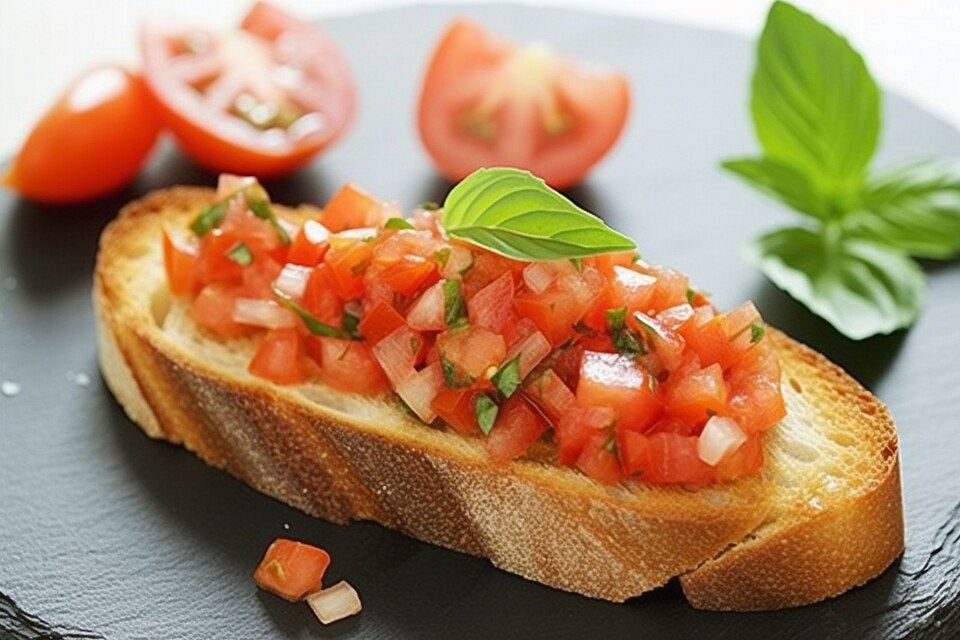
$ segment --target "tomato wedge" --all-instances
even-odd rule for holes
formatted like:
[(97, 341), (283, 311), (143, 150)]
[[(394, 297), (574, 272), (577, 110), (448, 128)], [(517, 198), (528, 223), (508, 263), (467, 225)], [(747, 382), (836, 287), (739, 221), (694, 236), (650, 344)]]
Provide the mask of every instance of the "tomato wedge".
[(325, 33), (315, 25), (300, 20), (267, 3), (256, 2), (237, 30), (223, 35), (200, 27), (170, 28), (148, 22), (141, 31), (141, 47), (147, 83), (161, 107), (162, 116), (183, 150), (197, 162), (210, 169), (248, 175), (273, 176), (297, 169), (335, 141), (346, 130), (355, 110), (354, 84), (343, 56)]
[(624, 76), (563, 59), (541, 44), (518, 46), (490, 35), (478, 24), (460, 19), (449, 26), (439, 42), (430, 61), (420, 95), (418, 121), (421, 140), (439, 170), (446, 177), (455, 182), (482, 166), (512, 166), (528, 169), (555, 188), (566, 188), (580, 181), (614, 144), (624, 127), (630, 103), (628, 83)]
[(143, 80), (120, 67), (106, 66), (91, 70), (76, 80), (36, 125), (2, 181), (21, 195), (40, 202), (59, 203), (89, 200), (120, 188), (137, 174), (154, 145), (160, 129), (160, 120)]

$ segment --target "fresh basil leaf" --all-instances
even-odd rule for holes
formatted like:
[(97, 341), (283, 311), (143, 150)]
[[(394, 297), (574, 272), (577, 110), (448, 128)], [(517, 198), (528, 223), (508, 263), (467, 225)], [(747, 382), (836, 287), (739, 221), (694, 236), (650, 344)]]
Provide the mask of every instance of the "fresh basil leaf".
[(441, 221), (448, 235), (470, 242), (507, 257), (526, 261), (581, 257), (636, 249), (633, 241), (606, 226), (603, 221), (584, 210), (528, 172), (510, 168), (488, 168), (475, 171), (452, 189), (445, 200)]
[(322, 322), (280, 290), (274, 286), (273, 292), (282, 305), (286, 307), (298, 315), (304, 323), (308, 330), (315, 335), (349, 340), (351, 337), (347, 332)]
[(459, 328), (465, 326), (468, 322), (467, 311), (459, 280), (450, 279), (444, 281), (442, 288), (444, 296), (444, 316), (446, 324), (448, 328)]
[(608, 334), (611, 338), (614, 346), (620, 354), (641, 355), (647, 352), (642, 342), (632, 330), (626, 324), (627, 306), (605, 310), (605, 317)]
[(491, 432), (498, 414), (499, 408), (488, 395), (480, 393), (476, 396), (475, 403), (475, 413), (479, 427), (486, 436)]
[(281, 225), (269, 201), (264, 199), (254, 199), (248, 197), (246, 201), (249, 208), (253, 214), (257, 217), (268, 221), (276, 232), (282, 244), (287, 245), (291, 244), (291, 239), (285, 228)]
[(781, 201), (800, 212), (824, 220), (836, 217), (836, 212), (833, 203), (822, 195), (803, 172), (781, 162), (767, 158), (743, 158), (739, 159), (729, 159), (721, 163), (722, 167), (736, 175), (755, 188)]
[(943, 162), (925, 161), (896, 168), (869, 180), (862, 199), (862, 209), (853, 212), (843, 219), (844, 226), (850, 233), (891, 246), (918, 257), (938, 259), (947, 259), (960, 255), (960, 164)]
[(455, 364), (446, 358), (444, 354), (440, 354), (440, 361), (445, 383), (447, 387), (454, 389), (462, 388), (470, 386), (474, 381), (472, 377), (460, 371)]
[(199, 237), (203, 236), (221, 223), (226, 214), (228, 206), (228, 202), (225, 201), (212, 204), (203, 209), (199, 215), (191, 222), (190, 227), (194, 234)]
[(493, 384), (505, 398), (511, 397), (520, 386), (522, 382), (520, 371), (520, 356), (518, 355), (502, 365), (490, 379)]
[(349, 310), (345, 308), (343, 312), (341, 321), (344, 331), (354, 340), (358, 340), (362, 337), (359, 331), (359, 326), (360, 318)]
[(385, 229), (409, 230), (415, 228), (410, 222), (403, 218), (399, 217), (391, 217), (383, 225)]
[(756, 133), (767, 157), (794, 167), (808, 175), (818, 191), (828, 197), (841, 199), (858, 190), (863, 181), (864, 171), (876, 148), (880, 127), (880, 93), (862, 58), (845, 39), (810, 15), (785, 2), (777, 1), (772, 6), (758, 44), (758, 59), (752, 82), (751, 110)]
[(440, 266), (441, 268), (445, 268), (451, 254), (451, 250), (448, 246), (443, 248), (439, 249), (434, 253), (434, 258)]
[(763, 338), (765, 334), (765, 326), (761, 324), (756, 323), (752, 323), (749, 325), (750, 335), (751, 333), (750, 340), (751, 344), (756, 344), (760, 342)]
[(857, 340), (877, 334), (885, 334), (910, 325), (919, 313), (925, 288), (924, 276), (915, 262), (901, 253), (862, 239), (845, 237), (834, 231), (832, 236), (797, 227), (776, 230), (759, 238), (748, 248), (748, 255), (773, 282), (848, 337)]
[(227, 251), (226, 256), (232, 261), (241, 266), (248, 266), (253, 263), (254, 258), (253, 253), (246, 244), (242, 242), (238, 242), (231, 249)]

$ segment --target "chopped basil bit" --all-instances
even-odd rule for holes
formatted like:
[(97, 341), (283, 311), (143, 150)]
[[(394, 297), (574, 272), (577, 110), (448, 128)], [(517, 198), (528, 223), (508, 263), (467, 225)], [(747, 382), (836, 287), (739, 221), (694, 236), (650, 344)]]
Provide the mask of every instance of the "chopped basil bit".
[(409, 343), (410, 347), (413, 354), (417, 354), (419, 352), (421, 345), (421, 340), (416, 337), (411, 337)]
[(578, 257), (570, 258), (571, 265), (573, 265), (577, 272), (582, 272), (583, 266), (582, 259)]
[(749, 329), (750, 327), (751, 337), (750, 342), (755, 345), (762, 340), (765, 334), (765, 328), (763, 325), (755, 323), (751, 323)]
[(478, 425), (483, 433), (487, 436), (492, 431), (499, 409), (490, 397), (485, 394), (478, 394), (475, 401), (475, 414), (477, 419)]
[(708, 417), (713, 417), (717, 415), (716, 411), (710, 408), (705, 408), (705, 412)]
[(227, 201), (221, 201), (208, 206), (194, 219), (190, 225), (191, 230), (199, 237), (203, 236), (211, 230), (219, 225), (225, 217), (228, 206)]
[(438, 203), (431, 201), (424, 201), (418, 207), (426, 211), (433, 211), (437, 210), (441, 207)]
[(522, 379), (520, 373), (520, 356), (518, 355), (513, 358), (501, 366), (491, 378), (491, 381), (506, 399), (512, 396), (522, 383)]
[(248, 266), (253, 263), (254, 257), (252, 252), (247, 245), (242, 242), (238, 242), (226, 253), (227, 257), (232, 261), (241, 266)]
[(686, 297), (688, 304), (693, 305), (694, 299), (697, 294), (695, 290), (691, 288), (687, 288), (686, 293)]
[(415, 228), (410, 222), (403, 218), (399, 217), (393, 217), (384, 222), (384, 229), (396, 229), (407, 230)]
[(468, 322), (466, 307), (462, 293), (460, 281), (451, 279), (444, 281), (443, 285), (444, 303), (444, 316), (446, 324), (449, 328), (457, 328), (466, 326)]
[(351, 339), (351, 336), (345, 331), (324, 323), (320, 321), (309, 312), (294, 301), (275, 286), (273, 290), (281, 304), (297, 314), (311, 333), (322, 336), (343, 339)]
[(345, 308), (342, 315), (342, 325), (344, 329), (351, 338), (355, 340), (362, 339), (358, 328), (360, 318), (349, 309)]
[[(593, 328), (586, 324), (583, 320), (580, 320), (572, 326), (573, 330), (578, 333), (590, 337), (594, 337), (598, 334)], [(562, 348), (563, 344), (562, 346), (557, 348)]]
[(255, 199), (248, 197), (246, 201), (249, 208), (253, 214), (257, 217), (268, 221), (276, 232), (282, 244), (289, 245), (291, 242), (290, 236), (280, 223), (268, 200), (262, 199)]
[(451, 254), (451, 249), (448, 247), (444, 247), (444, 248), (437, 250), (434, 255), (435, 260), (440, 264), (441, 268), (445, 268), (448, 262), (449, 258)]
[(460, 372), (454, 364), (441, 354), (440, 361), (445, 383), (447, 387), (455, 389), (466, 387), (473, 383), (473, 379), (469, 376)]
[(622, 354), (635, 355), (642, 355), (647, 352), (645, 347), (632, 330), (627, 327), (626, 320), (627, 309), (625, 306), (618, 308), (606, 310), (605, 314), (608, 332), (613, 342), (614, 347)]

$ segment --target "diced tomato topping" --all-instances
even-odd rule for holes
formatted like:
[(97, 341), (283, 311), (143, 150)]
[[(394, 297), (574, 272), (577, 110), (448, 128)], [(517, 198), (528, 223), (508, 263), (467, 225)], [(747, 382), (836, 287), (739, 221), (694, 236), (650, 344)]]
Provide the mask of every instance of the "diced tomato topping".
[(315, 268), (308, 278), (301, 305), (320, 321), (330, 325), (337, 326), (341, 323), (344, 309), (343, 304), (335, 291), (332, 271), (328, 265), (324, 264)]
[(533, 443), (537, 441), (544, 432), (548, 425), (541, 415), (529, 405), (522, 395), (516, 394), (510, 398), (501, 406), (495, 423), (485, 442), (486, 448), (492, 460), (501, 463), (507, 462), (523, 455)]
[(259, 587), (291, 602), (302, 600), (307, 595), (320, 589), (325, 571), (330, 563), (330, 556), (325, 550), (307, 544), (287, 539), (277, 539), (269, 547), (254, 574), (254, 580)]
[(467, 305), (470, 323), (474, 326), (498, 333), (502, 333), (506, 324), (510, 318), (512, 310), (510, 304), (514, 291), (514, 281), (511, 273), (506, 272), (476, 293), (468, 300)]
[(307, 336), (306, 343), (308, 353), (320, 366), (319, 378), (330, 386), (342, 391), (370, 394), (376, 394), (390, 390), (391, 386), (383, 371), (367, 345), (359, 342), (316, 336)]
[(374, 197), (352, 184), (347, 184), (337, 191), (324, 208), (321, 221), (324, 226), (331, 231), (336, 232), (348, 229), (379, 226), (383, 221), (381, 214), (381, 204)]
[(615, 451), (615, 441), (612, 435), (601, 433), (597, 433), (592, 436), (583, 449), (576, 462), (576, 467), (588, 476), (604, 484), (614, 484), (620, 480), (621, 476), (620, 464)]
[(248, 368), (251, 374), (267, 379), (279, 384), (293, 384), (301, 382), (306, 378), (307, 371), (303, 365), (304, 351), (300, 335), (296, 329), (276, 329), (268, 332), (263, 336)]
[(703, 424), (710, 416), (725, 412), (727, 404), (727, 389), (722, 370), (717, 363), (689, 374), (673, 382), (669, 387), (666, 396), (667, 413), (689, 424)]
[(329, 247), (328, 237), (329, 233), (326, 227), (314, 220), (308, 220), (294, 236), (287, 255), (287, 262), (305, 266), (316, 266), (321, 262)]
[[(163, 229), (163, 260), (171, 293), (192, 300), (191, 315), (198, 326), (223, 339), (258, 332), (262, 335), (248, 367), (250, 373), (282, 385), (316, 380), (345, 392), (375, 394), (392, 390), (422, 420), (429, 423), (439, 416), (449, 428), (465, 436), (483, 438), (491, 459), (500, 463), (520, 457), (551, 427), (558, 460), (607, 485), (626, 480), (658, 484), (723, 482), (754, 473), (763, 465), (763, 433), (784, 418), (785, 410), (778, 356), (757, 309), (749, 301), (723, 314), (679, 272), (640, 261), (630, 252), (567, 260), (520, 262), (446, 236), (436, 214), (424, 211), (413, 215), (414, 228), (383, 222), (403, 214), (349, 184), (334, 195), (320, 219), (306, 220), (299, 228), (281, 220), (293, 243), (284, 244), (270, 222), (251, 213), (247, 197), (267, 197), (254, 179), (231, 176), (220, 181), (227, 214), (199, 237), (186, 241), (173, 229)], [(300, 316), (279, 306), (275, 285), (301, 306)], [(485, 418), (498, 411), (489, 434), (481, 430), (477, 400)], [(699, 458), (698, 445), (714, 467)]]
[(555, 426), (555, 438), (558, 449), (558, 458), (561, 463), (570, 465), (576, 463), (588, 442), (598, 433), (609, 439), (613, 433), (613, 427), (616, 421), (616, 414), (611, 407), (601, 407), (583, 406), (575, 403), (564, 412)]
[(586, 351), (583, 356), (576, 396), (580, 404), (612, 407), (618, 416), (618, 427), (642, 431), (651, 425), (663, 413), (663, 405), (656, 391), (656, 380), (637, 363), (632, 357), (616, 354)]
[(480, 435), (480, 431), (476, 416), (475, 404), (476, 392), (469, 389), (460, 389), (442, 388), (431, 403), (432, 410), (450, 426), (458, 432), (464, 435)]
[(170, 230), (165, 228), (163, 232), (163, 254), (165, 270), (170, 291), (176, 296), (185, 297), (193, 296), (197, 287), (197, 270), (198, 248), (173, 236)]
[(362, 337), (370, 344), (376, 344), (388, 335), (405, 324), (405, 320), (396, 310), (393, 306), (387, 303), (379, 303), (364, 315), (358, 325), (358, 330)]
[(235, 322), (232, 318), (235, 300), (242, 295), (240, 288), (226, 283), (214, 282), (204, 287), (194, 301), (191, 311), (192, 318), (198, 325), (221, 337), (227, 338), (235, 337), (253, 332), (254, 328)]
[(503, 361), (506, 355), (506, 343), (501, 336), (485, 329), (471, 327), (464, 330), (453, 330), (440, 334), (437, 341), (437, 346), (441, 357), (454, 366), (457, 372), (465, 376), (470, 381), (483, 377), (490, 368), (499, 366)]

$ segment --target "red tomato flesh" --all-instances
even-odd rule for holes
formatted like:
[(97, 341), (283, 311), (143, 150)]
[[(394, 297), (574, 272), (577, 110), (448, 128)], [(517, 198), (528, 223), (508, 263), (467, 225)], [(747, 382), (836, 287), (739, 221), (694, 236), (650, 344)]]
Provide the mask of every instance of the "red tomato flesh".
[(291, 602), (299, 601), (311, 593), (320, 590), (323, 576), (330, 562), (330, 555), (322, 549), (300, 542), (281, 538), (274, 541), (268, 548), (254, 574), (254, 580), (259, 587)]

